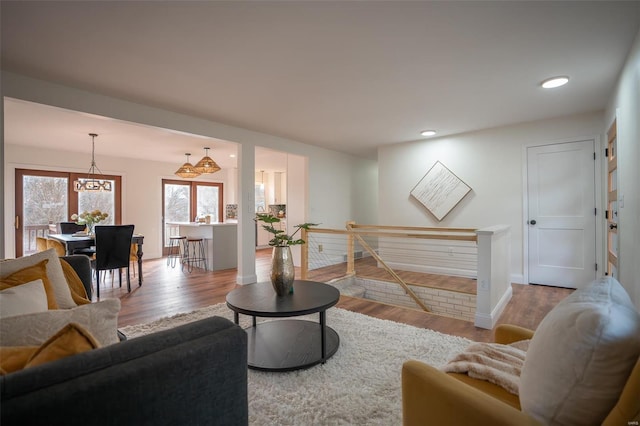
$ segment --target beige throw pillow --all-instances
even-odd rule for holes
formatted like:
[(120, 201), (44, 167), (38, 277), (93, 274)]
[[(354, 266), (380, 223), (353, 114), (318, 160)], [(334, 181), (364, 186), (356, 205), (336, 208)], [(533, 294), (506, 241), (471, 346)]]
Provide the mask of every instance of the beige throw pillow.
[(615, 279), (608, 277), (593, 282), (576, 291), (556, 306), (543, 320), (537, 329), (530, 343), (520, 377), (520, 401), (522, 410), (546, 425), (600, 425), (616, 403), (640, 353), (640, 316), (622, 286)]
[(55, 333), (71, 322), (77, 323), (88, 331), (102, 347), (119, 342), (117, 334), (117, 319), (121, 304), (119, 299), (105, 299), (96, 303), (79, 306), (75, 308), (63, 310), (53, 310), (5, 318), (0, 321), (0, 346), (38, 346), (45, 342)]
[(48, 259), (46, 266), (46, 272), (54, 291), (56, 301), (59, 309), (68, 309), (78, 306), (73, 300), (61, 266), (59, 258), (53, 248), (45, 251), (36, 253), (32, 255), (13, 259), (5, 260), (0, 263), (0, 278), (3, 278), (19, 270), (35, 265), (44, 260)]
[(28, 283), (13, 287), (0, 291), (0, 318), (4, 318), (38, 312), (43, 312), (48, 310), (47, 296), (45, 290), (44, 285), (41, 279), (37, 279)]

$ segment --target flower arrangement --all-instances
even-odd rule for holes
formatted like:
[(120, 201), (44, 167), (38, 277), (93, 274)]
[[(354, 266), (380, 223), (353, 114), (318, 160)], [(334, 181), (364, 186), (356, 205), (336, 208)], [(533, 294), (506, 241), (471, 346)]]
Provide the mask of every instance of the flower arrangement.
[(269, 246), (280, 247), (287, 247), (287, 246), (304, 244), (306, 242), (302, 239), (294, 239), (294, 235), (302, 229), (308, 230), (312, 226), (317, 226), (320, 224), (312, 223), (306, 223), (295, 225), (296, 231), (290, 235), (286, 235), (285, 231), (277, 229), (273, 226), (274, 223), (278, 223), (281, 221), (278, 217), (268, 214), (258, 213), (256, 216), (256, 220), (264, 222), (263, 229), (274, 235), (274, 238), (269, 241)]
[(88, 229), (89, 233), (93, 233), (94, 225), (104, 220), (109, 216), (107, 212), (102, 212), (99, 210), (95, 210), (90, 212), (86, 211), (79, 214), (73, 214), (70, 218), (80, 225), (86, 225)]

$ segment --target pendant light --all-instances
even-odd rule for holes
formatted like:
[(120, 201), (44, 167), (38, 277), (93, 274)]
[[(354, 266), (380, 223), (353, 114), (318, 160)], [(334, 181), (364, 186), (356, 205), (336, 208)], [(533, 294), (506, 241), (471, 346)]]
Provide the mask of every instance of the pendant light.
[(202, 174), (211, 174), (221, 170), (221, 169), (212, 158), (208, 156), (209, 147), (205, 147), (205, 156), (193, 167), (196, 171)]
[[(95, 162), (95, 139), (98, 135), (94, 133), (89, 133), (89, 135), (92, 139), (92, 150), (91, 165), (89, 169), (87, 178), (75, 180), (73, 184), (74, 186), (74, 191), (79, 192), (106, 192), (112, 191), (112, 182), (109, 180), (100, 179), (96, 178), (97, 174), (101, 175), (103, 174), (97, 166)], [(99, 173), (95, 173), (97, 169)]]
[(185, 153), (186, 158), (186, 162), (175, 172), (176, 175), (183, 178), (193, 178), (198, 176), (202, 174), (195, 170), (194, 166), (189, 162), (190, 153)]

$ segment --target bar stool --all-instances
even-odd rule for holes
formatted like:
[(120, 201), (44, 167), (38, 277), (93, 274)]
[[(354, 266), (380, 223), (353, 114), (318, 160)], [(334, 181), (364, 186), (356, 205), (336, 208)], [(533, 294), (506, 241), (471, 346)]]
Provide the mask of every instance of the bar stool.
[(208, 269), (207, 265), (206, 250), (204, 240), (204, 238), (200, 237), (187, 237), (186, 240), (185, 252), (185, 256), (183, 259), (183, 269), (185, 263), (187, 266), (188, 272), (191, 273), (194, 266), (198, 267), (202, 267), (203, 264), (205, 270)]
[[(167, 262), (167, 266), (175, 267), (176, 263), (176, 259), (180, 259), (181, 265), (186, 254), (186, 236), (170, 236), (170, 242), (168, 251)], [(183, 246), (181, 251), (181, 245)]]

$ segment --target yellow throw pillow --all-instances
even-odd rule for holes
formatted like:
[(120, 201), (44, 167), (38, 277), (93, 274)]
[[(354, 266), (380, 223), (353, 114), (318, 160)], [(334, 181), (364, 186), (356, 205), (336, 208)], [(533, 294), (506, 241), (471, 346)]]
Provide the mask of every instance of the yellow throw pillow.
[(0, 375), (6, 374), (60, 359), (100, 347), (99, 343), (95, 339), (89, 332), (77, 323), (69, 323), (60, 330), (39, 347), (37, 346), (24, 346), (0, 347)]
[(69, 287), (73, 301), (78, 305), (88, 304), (91, 303), (86, 292), (86, 290), (81, 280), (73, 268), (68, 262), (63, 259), (60, 259), (61, 264), (65, 278)]
[(0, 369), (2, 372), (0, 375), (6, 374), (23, 369), (29, 360), (38, 349), (38, 346), (14, 346), (10, 347), (0, 347)]
[(32, 355), (24, 367), (27, 368), (32, 367), (60, 359), (94, 349), (101, 347), (94, 337), (85, 329), (77, 323), (69, 323), (37, 349)]
[(21, 269), (5, 277), (0, 279), (0, 290), (4, 290), (8, 288), (31, 282), (41, 278), (43, 283), (47, 297), (48, 309), (58, 309), (58, 304), (57, 304), (53, 287), (47, 275), (47, 271), (46, 267), (48, 260), (47, 258), (32, 266)]

